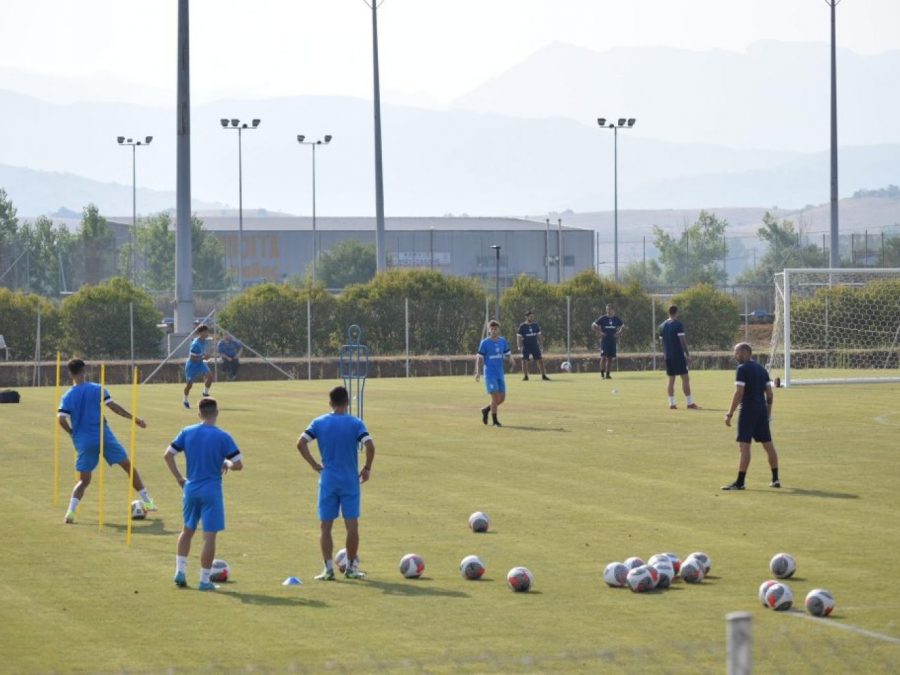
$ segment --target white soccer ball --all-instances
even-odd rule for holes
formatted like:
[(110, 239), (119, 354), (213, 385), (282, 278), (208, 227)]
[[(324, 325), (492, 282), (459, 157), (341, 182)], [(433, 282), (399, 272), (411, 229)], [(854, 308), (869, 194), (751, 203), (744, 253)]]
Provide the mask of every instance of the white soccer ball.
[(805, 606), (808, 612), (813, 616), (822, 617), (828, 616), (834, 608), (835, 604), (834, 599), (831, 593), (824, 589), (818, 588), (810, 591), (805, 598)]
[(682, 561), (677, 554), (669, 552), (669, 553), (664, 554), (668, 556), (672, 564), (675, 574), (678, 575), (681, 567)]
[(624, 561), (624, 565), (630, 569), (635, 569), (646, 564), (639, 556), (633, 556), (628, 558)]
[(346, 572), (349, 563), (346, 549), (343, 548), (338, 551), (334, 557), (334, 564), (337, 569), (342, 573)]
[(572, 364), (568, 361), (563, 361), (560, 366), (561, 370), (565, 372), (570, 372), (572, 369)]
[(656, 565), (656, 563), (661, 562), (671, 562), (667, 554), (655, 554), (648, 559), (646, 564), (652, 565)]
[(659, 561), (651, 566), (655, 569), (658, 575), (657, 588), (669, 588), (675, 577), (674, 569), (670, 561), (667, 559), (664, 561)]
[(683, 581), (690, 583), (698, 583), (702, 581), (705, 576), (702, 565), (697, 559), (689, 558), (682, 563), (680, 570), (680, 575)]
[(534, 576), (527, 568), (520, 566), (510, 569), (507, 575), (507, 584), (509, 588), (515, 592), (526, 592), (530, 590), (534, 582)]
[(778, 553), (770, 560), (770, 570), (777, 578), (789, 578), (796, 572), (796, 561), (790, 554), (784, 553)]
[(483, 512), (477, 511), (470, 515), (468, 522), (469, 527), (475, 532), (480, 533), (488, 532), (491, 524), (491, 520), (489, 516)]
[(210, 581), (218, 583), (227, 582), (230, 577), (230, 567), (226, 561), (219, 559), (214, 559), (211, 569)]
[(776, 583), (769, 587), (765, 594), (765, 601), (767, 607), (780, 611), (784, 611), (791, 608), (793, 601), (793, 595), (791, 590), (787, 584), (780, 583)]
[(626, 578), (626, 582), (628, 586), (633, 592), (638, 593), (653, 589), (658, 579), (658, 574), (655, 569), (647, 565), (641, 565), (629, 571)]
[(711, 568), (711, 560), (708, 555), (702, 552), (694, 552), (689, 555), (687, 559), (694, 559), (698, 561), (701, 565), (704, 573), (704, 577), (709, 575)]
[(759, 600), (764, 607), (768, 607), (765, 597), (766, 593), (770, 587), (778, 583), (777, 581), (771, 579), (763, 582), (760, 586), (758, 592), (758, 596)]
[(423, 574), (425, 567), (424, 560), (418, 554), (412, 553), (402, 556), (400, 563), (399, 568), (402, 575), (407, 578), (419, 578)]
[(132, 520), (144, 520), (147, 516), (147, 512), (143, 505), (143, 502), (140, 500), (135, 500), (131, 502), (131, 516)]
[(460, 566), (460, 571), (463, 578), (470, 580), (476, 580), (481, 578), (484, 574), (486, 570), (484, 563), (477, 555), (469, 555), (462, 559)]
[(603, 577), (606, 584), (611, 587), (625, 587), (626, 581), (629, 570), (622, 562), (613, 562), (608, 564), (604, 570)]

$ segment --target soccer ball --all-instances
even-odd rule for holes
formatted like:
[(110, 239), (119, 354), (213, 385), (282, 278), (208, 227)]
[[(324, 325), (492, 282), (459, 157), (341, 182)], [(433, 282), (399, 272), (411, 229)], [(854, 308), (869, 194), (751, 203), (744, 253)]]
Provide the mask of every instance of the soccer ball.
[(655, 566), (658, 562), (671, 562), (667, 554), (655, 554), (648, 559), (647, 564)]
[(670, 561), (667, 559), (664, 561), (660, 561), (652, 565), (652, 568), (655, 569), (658, 575), (657, 588), (669, 588), (675, 577), (674, 569)]
[(132, 520), (143, 520), (147, 517), (147, 512), (143, 505), (142, 500), (134, 500), (131, 504), (131, 516)]
[(342, 573), (346, 572), (349, 562), (346, 549), (342, 547), (337, 553), (334, 558), (334, 564), (337, 569)]
[(793, 596), (791, 589), (785, 584), (780, 583), (776, 583), (769, 587), (765, 594), (765, 602), (767, 607), (780, 611), (784, 611), (788, 609), (792, 606)]
[(606, 584), (611, 587), (625, 587), (629, 568), (621, 562), (612, 562), (605, 567), (603, 577)]
[(824, 589), (813, 589), (807, 595), (805, 599), (805, 605), (808, 612), (814, 616), (821, 617), (828, 616), (832, 611), (835, 604), (834, 599), (831, 593)]
[(760, 585), (758, 593), (758, 597), (763, 606), (767, 607), (766, 598), (765, 600), (766, 593), (770, 587), (778, 583), (777, 581), (771, 579), (764, 582)]
[(694, 552), (689, 555), (687, 559), (693, 559), (699, 562), (702, 568), (703, 568), (704, 576), (708, 576), (711, 570), (711, 561), (708, 555), (702, 552)]
[(770, 560), (770, 570), (778, 578), (789, 578), (796, 572), (796, 564), (795, 560), (790, 554), (784, 553), (778, 553)]
[(476, 580), (481, 578), (485, 572), (486, 569), (484, 564), (478, 556), (474, 555), (469, 555), (462, 559), (460, 566), (460, 571), (463, 577), (469, 580)]
[(697, 559), (688, 557), (682, 564), (680, 568), (680, 575), (683, 580), (688, 583), (698, 583), (702, 581), (705, 575), (702, 565)]
[(633, 556), (628, 558), (624, 561), (624, 565), (630, 569), (635, 569), (646, 564), (641, 558), (636, 556)]
[(509, 588), (515, 592), (526, 592), (530, 590), (534, 582), (534, 576), (527, 568), (520, 566), (510, 569), (507, 575), (507, 584)]
[(419, 578), (423, 574), (425, 567), (424, 561), (419, 555), (412, 553), (403, 556), (401, 559), (399, 568), (402, 575), (407, 578)]
[(488, 531), (491, 524), (491, 520), (489, 516), (483, 512), (477, 511), (470, 515), (468, 522), (470, 528), (477, 533), (483, 533)]
[(675, 574), (678, 575), (681, 567), (682, 561), (677, 554), (673, 553), (666, 553), (670, 560), (672, 564)]
[(568, 361), (563, 361), (560, 366), (561, 370), (565, 372), (570, 372), (572, 369), (572, 364)]
[(627, 575), (626, 580), (627, 585), (633, 592), (638, 593), (653, 589), (658, 579), (658, 574), (652, 566), (642, 565), (630, 570)]
[(226, 561), (219, 559), (214, 559), (211, 570), (210, 581), (219, 583), (223, 582), (227, 582), (230, 576), (230, 567)]

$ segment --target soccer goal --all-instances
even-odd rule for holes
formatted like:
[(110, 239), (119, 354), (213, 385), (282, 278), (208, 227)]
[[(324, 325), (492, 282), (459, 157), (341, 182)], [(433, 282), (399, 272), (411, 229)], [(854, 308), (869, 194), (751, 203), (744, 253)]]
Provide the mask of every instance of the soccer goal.
[(775, 275), (775, 317), (769, 366), (770, 372), (783, 369), (783, 386), (807, 384), (900, 382), (900, 268), (886, 269), (826, 269), (787, 269)]

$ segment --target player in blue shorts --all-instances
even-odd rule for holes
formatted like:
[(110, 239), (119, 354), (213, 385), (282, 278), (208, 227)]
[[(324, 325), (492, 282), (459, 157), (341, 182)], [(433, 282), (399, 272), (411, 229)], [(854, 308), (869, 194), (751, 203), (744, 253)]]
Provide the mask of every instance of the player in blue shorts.
[(673, 305), (668, 308), (669, 317), (660, 327), (659, 332), (662, 339), (668, 382), (667, 391), (670, 410), (677, 408), (674, 392), (675, 377), (680, 375), (682, 382), (682, 388), (689, 409), (699, 409), (698, 405), (694, 402), (691, 394), (690, 381), (688, 371), (689, 354), (682, 322), (677, 318), (678, 312), (677, 306)]
[(504, 402), (506, 390), (504, 375), (504, 359), (512, 360), (511, 353), (506, 340), (500, 334), (500, 323), (496, 320), (490, 320), (489, 325), (489, 336), (482, 340), (478, 348), (475, 367), (476, 371), (475, 380), (479, 381), (481, 376), (482, 362), (484, 366), (485, 385), (487, 392), (491, 397), (491, 404), (481, 409), (483, 424), (488, 425), (488, 413), (492, 414), (493, 426), (502, 427), (497, 416), (498, 407)]
[[(329, 393), (329, 400), (332, 411), (313, 420), (298, 440), (297, 447), (304, 460), (319, 474), (318, 499), (318, 512), (320, 520), (320, 542), (325, 570), (314, 579), (326, 581), (334, 579), (332, 530), (334, 521), (340, 514), (343, 518), (346, 530), (346, 547), (348, 563), (345, 573), (347, 579), (364, 579), (366, 574), (359, 569), (359, 537), (358, 520), (360, 515), (361, 485), (370, 479), (375, 452), (375, 445), (362, 420), (349, 413), (349, 394), (344, 386), (336, 386)], [(366, 454), (365, 464), (362, 469), (358, 468), (358, 447), (361, 442), (365, 448)], [(308, 445), (313, 441), (317, 441), (322, 463), (313, 458)]]
[(770, 430), (770, 421), (773, 402), (773, 384), (766, 369), (752, 359), (752, 347), (746, 343), (738, 343), (734, 349), (734, 356), (738, 363), (736, 374), (735, 389), (729, 409), (725, 416), (725, 424), (730, 427), (734, 413), (740, 407), (737, 438), (740, 454), (738, 475), (735, 482), (722, 487), (722, 490), (744, 490), (746, 473), (751, 459), (751, 442), (754, 440), (762, 444), (767, 453), (772, 477), (769, 487), (780, 488), (778, 456), (773, 443)]
[(205, 324), (200, 324), (195, 331), (197, 335), (191, 343), (188, 357), (185, 363), (185, 383), (183, 405), (185, 409), (190, 409), (189, 395), (194, 381), (203, 378), (205, 386), (203, 396), (208, 398), (213, 380), (212, 372), (206, 362), (206, 352), (209, 335), (209, 327)]
[(529, 380), (528, 364), (529, 356), (537, 363), (543, 380), (549, 382), (550, 378), (546, 375), (542, 357), (543, 337), (539, 324), (534, 319), (534, 310), (528, 310), (525, 315), (525, 322), (521, 323), (517, 332), (517, 345), (522, 357), (523, 382)]
[[(74, 384), (62, 397), (58, 411), (58, 423), (71, 437), (77, 453), (76, 468), (79, 474), (79, 480), (74, 487), (64, 521), (67, 525), (75, 522), (77, 508), (87, 488), (91, 483), (92, 473), (99, 463), (100, 427), (100, 399), (101, 395), (107, 408), (126, 419), (134, 419), (138, 427), (146, 428), (145, 420), (135, 417), (112, 400), (108, 391), (86, 380), (85, 361), (76, 358), (69, 361), (66, 367)], [(131, 472), (131, 464), (126, 451), (118, 441), (104, 419), (104, 459), (108, 465), (119, 464), (127, 474)], [(157, 510), (142, 481), (138, 471), (133, 469), (133, 486), (139, 493), (145, 509), (149, 511)]]
[[(177, 542), (175, 585), (179, 587), (186, 587), (186, 567), (193, 536), (199, 524), (203, 527), (203, 548), (201, 554), (201, 572), (198, 590), (210, 591), (216, 588), (210, 579), (212, 565), (215, 558), (217, 533), (225, 529), (225, 515), (222, 477), (229, 470), (238, 471), (243, 469), (242, 455), (231, 435), (216, 426), (218, 411), (216, 399), (204, 398), (199, 402), (199, 415), (201, 422), (184, 428), (171, 443), (164, 455), (165, 463), (183, 490), (183, 515), (184, 525)], [(175, 457), (183, 452), (186, 458), (186, 480), (176, 465)]]
[(600, 352), (600, 368), (601, 378), (611, 379), (610, 368), (613, 360), (617, 355), (617, 341), (624, 328), (624, 322), (615, 313), (615, 307), (611, 304), (606, 304), (606, 314), (598, 318), (592, 325), (593, 331), (601, 333)]

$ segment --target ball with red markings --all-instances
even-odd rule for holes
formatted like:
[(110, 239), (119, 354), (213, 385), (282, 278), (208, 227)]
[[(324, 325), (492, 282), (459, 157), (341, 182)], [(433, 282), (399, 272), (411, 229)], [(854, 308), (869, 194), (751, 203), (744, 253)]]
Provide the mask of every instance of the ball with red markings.
[(530, 590), (534, 583), (534, 576), (526, 567), (518, 566), (511, 569), (507, 575), (507, 584), (509, 588), (515, 592), (526, 592)]
[(833, 595), (826, 589), (817, 588), (810, 591), (805, 598), (805, 606), (808, 612), (813, 616), (822, 617), (828, 616), (833, 610), (835, 605)]
[(402, 575), (407, 578), (419, 578), (424, 573), (425, 565), (423, 558), (417, 554), (413, 553), (409, 553), (402, 557), (400, 563), (399, 568)]

